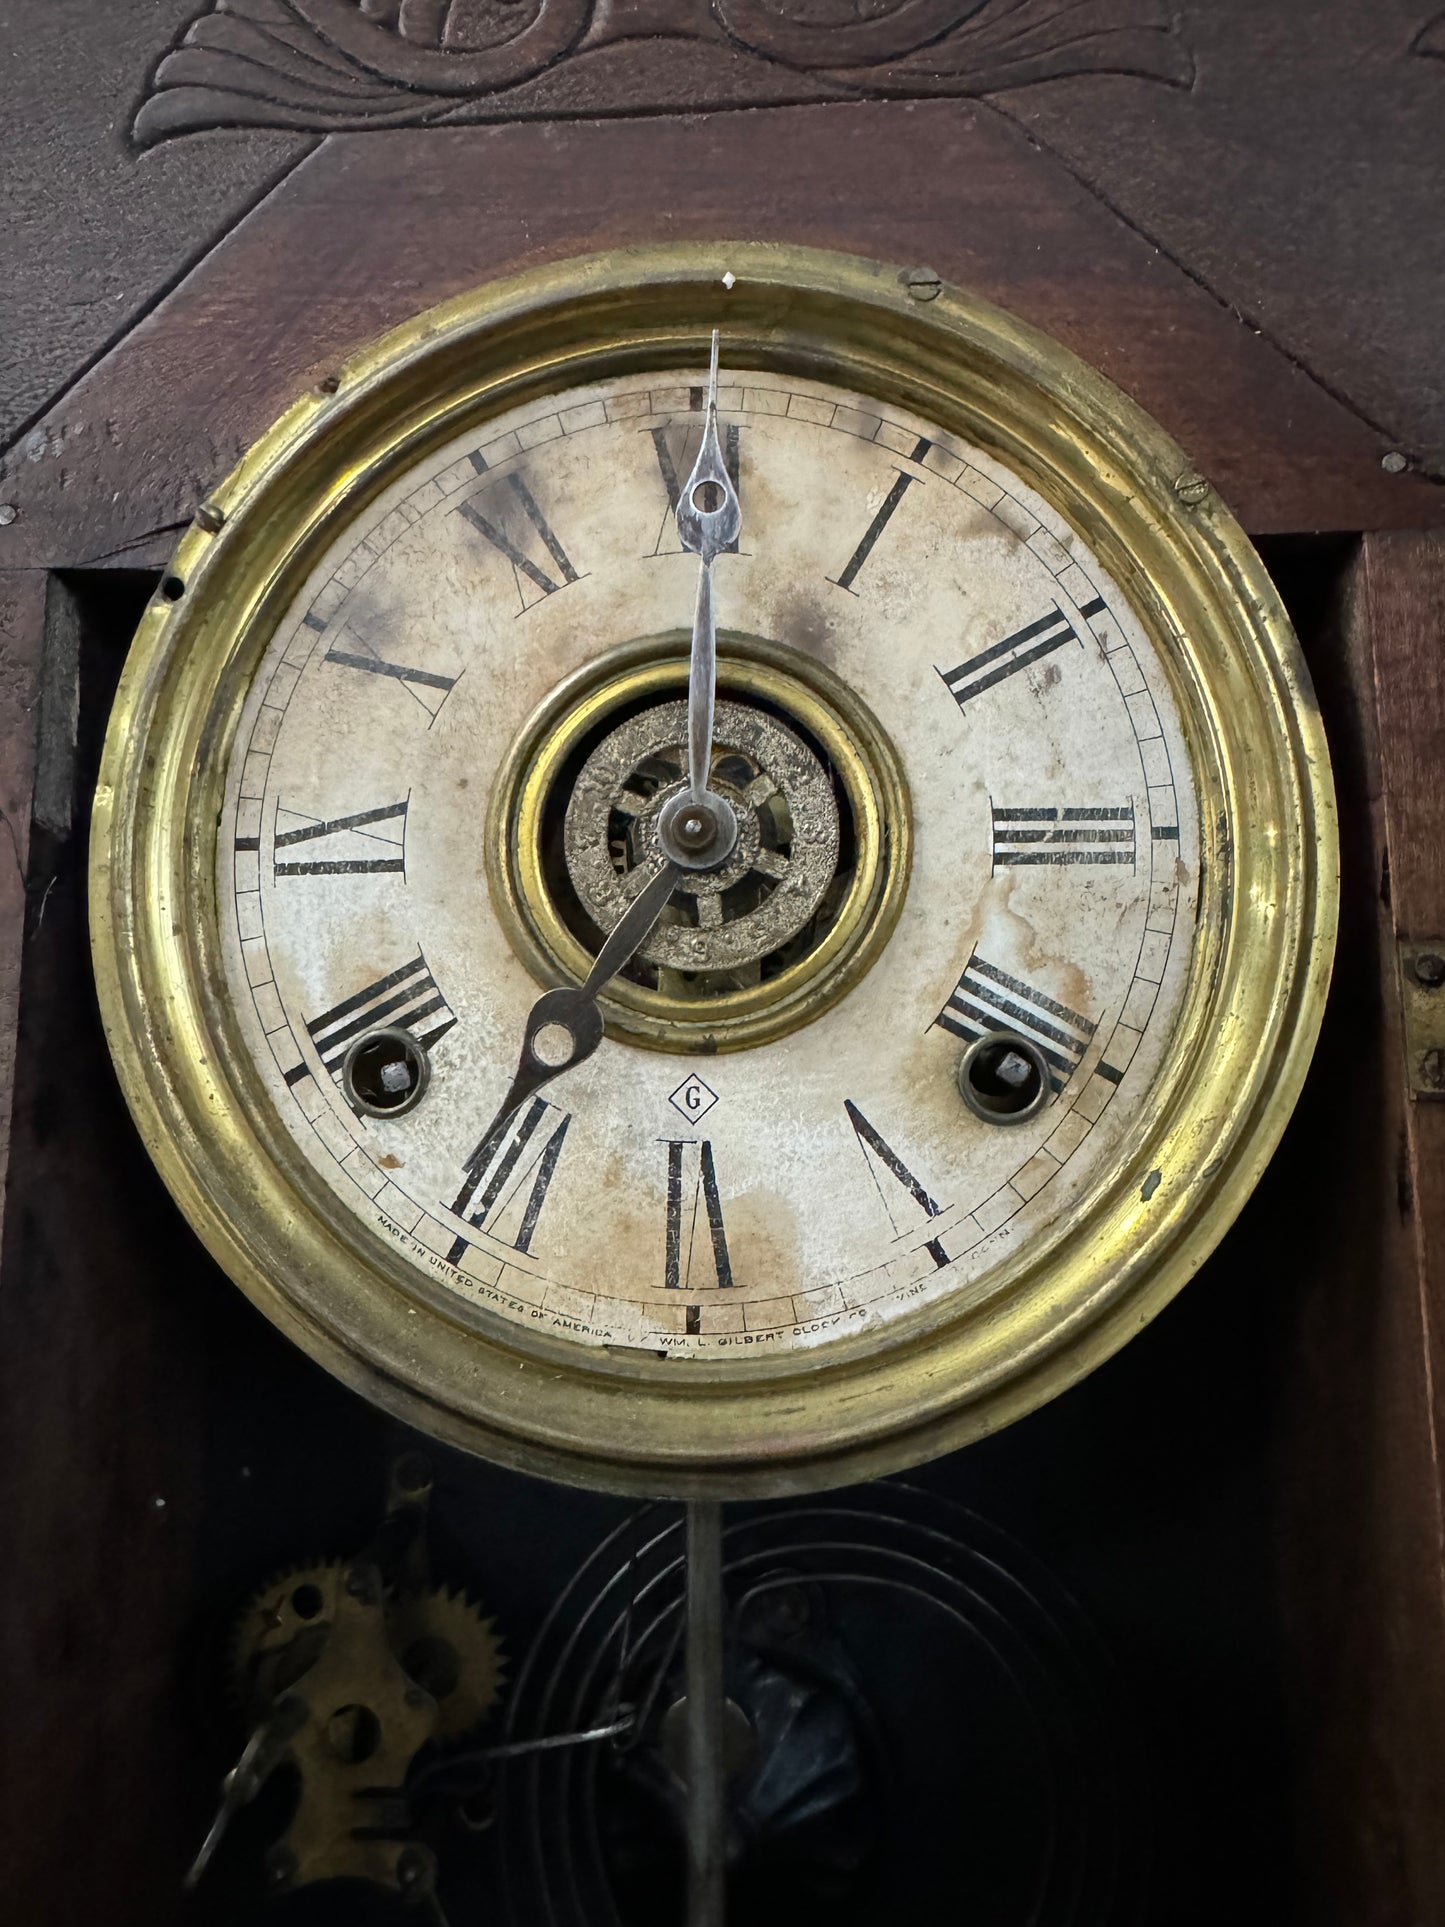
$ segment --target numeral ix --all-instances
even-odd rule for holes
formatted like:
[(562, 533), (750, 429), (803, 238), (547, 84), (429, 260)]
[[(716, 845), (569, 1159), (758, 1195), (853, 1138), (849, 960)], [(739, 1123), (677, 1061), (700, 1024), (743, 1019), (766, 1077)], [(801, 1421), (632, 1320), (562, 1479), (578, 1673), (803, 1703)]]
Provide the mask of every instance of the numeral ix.
[[(404, 873), (408, 800), (328, 820), (313, 819), (278, 805), (273, 857), (275, 877), (320, 876)], [(258, 839), (238, 839), (237, 848), (257, 848)], [(327, 854), (310, 854), (319, 843)], [(289, 853), (300, 849), (308, 853), (296, 856)]]

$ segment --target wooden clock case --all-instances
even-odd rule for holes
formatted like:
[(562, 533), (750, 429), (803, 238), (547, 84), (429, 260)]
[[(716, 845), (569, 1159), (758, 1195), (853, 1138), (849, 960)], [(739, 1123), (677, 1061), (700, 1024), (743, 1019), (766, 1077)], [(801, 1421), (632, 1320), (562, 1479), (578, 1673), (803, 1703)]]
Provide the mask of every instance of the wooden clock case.
[[(922, 1484), (1000, 1517), (1054, 1559), (1131, 1661), (1131, 1684), (1179, 1815), (1158, 1819), (1159, 1919), (1384, 1924), (1445, 1918), (1445, 1573), (1439, 1445), (1445, 1360), (1445, 1074), (1405, 1033), (1431, 1017), (1412, 961), (1445, 941), (1445, 487), (1354, 408), (1172, 262), (1007, 120), (968, 100), (803, 97), (791, 104), (568, 117), (326, 133), (140, 320), (67, 384), (1, 466), (0, 801), (14, 859), (0, 867), (0, 1068), (9, 1136), (0, 1274), (0, 1460), (8, 1556), (0, 1623), (6, 1732), (0, 1760), (7, 1910), (17, 1922), (229, 1920), (220, 1899), (187, 1908), (178, 1878), (204, 1827), (232, 1736), (205, 1716), (210, 1629), (267, 1570), (364, 1536), (398, 1431), (289, 1351), (218, 1276), (155, 1181), (118, 1097), (93, 1006), (84, 921), (86, 827), (100, 737), (128, 635), (176, 536), (237, 452), (348, 349), (450, 293), (539, 262), (649, 240), (779, 239), (862, 254), (954, 281), (1054, 335), (1125, 388), (1172, 433), (1254, 536), (1295, 618), (1331, 738), (1342, 825), (1343, 913), (1331, 1006), (1305, 1094), (1282, 1148), (1237, 1227), (1176, 1307), (1095, 1377), (1017, 1428), (919, 1476)], [(439, 1453), (461, 1556), (523, 1636), (561, 1578), (524, 1481)], [(619, 1511), (614, 1502), (553, 1493), (557, 1533), (583, 1542)]]

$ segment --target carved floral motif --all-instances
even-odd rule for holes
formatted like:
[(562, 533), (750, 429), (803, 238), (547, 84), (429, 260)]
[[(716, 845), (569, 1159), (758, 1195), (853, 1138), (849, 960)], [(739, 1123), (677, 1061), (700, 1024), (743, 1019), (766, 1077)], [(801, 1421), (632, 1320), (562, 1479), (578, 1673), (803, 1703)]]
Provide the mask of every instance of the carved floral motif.
[(1071, 75), (1109, 72), (1186, 85), (1192, 65), (1161, 0), (215, 0), (159, 62), (133, 130), (140, 144), (203, 128), (261, 125), (321, 131), (672, 111), (835, 99), (977, 95)]

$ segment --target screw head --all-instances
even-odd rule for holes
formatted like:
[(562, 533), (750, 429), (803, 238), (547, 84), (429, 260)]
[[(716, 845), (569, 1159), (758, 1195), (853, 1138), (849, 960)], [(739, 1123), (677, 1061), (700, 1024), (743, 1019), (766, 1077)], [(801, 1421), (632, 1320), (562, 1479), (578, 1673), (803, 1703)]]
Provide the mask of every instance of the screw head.
[(1416, 956), (1413, 962), (1413, 973), (1417, 981), (1423, 986), (1429, 988), (1438, 988), (1445, 980), (1445, 957), (1436, 952), (1424, 952)]
[(942, 290), (942, 279), (935, 271), (925, 268), (911, 268), (904, 271), (900, 278), (909, 296), (918, 301), (930, 301), (938, 297)]
[(715, 838), (718, 827), (713, 812), (704, 806), (697, 806), (682, 813), (674, 820), (673, 833), (678, 843), (685, 849), (693, 853), (707, 848)]
[(17, 505), (10, 503), (0, 503), (0, 526), (10, 526), (18, 519), (19, 511)]
[(1385, 453), (1381, 458), (1380, 466), (1385, 472), (1393, 475), (1403, 473), (1409, 466), (1409, 459), (1406, 454), (1398, 450), (1392, 450)]
[(704, 869), (720, 867), (732, 853), (737, 841), (738, 827), (732, 808), (725, 800), (713, 797), (703, 803), (695, 802), (684, 789), (664, 806), (657, 823), (658, 842), (663, 854), (687, 868)]
[(216, 533), (223, 527), (226, 518), (223, 510), (213, 502), (204, 502), (197, 511), (194, 519), (198, 527), (209, 533)]
[(1175, 479), (1174, 490), (1179, 500), (1187, 506), (1198, 506), (1204, 502), (1210, 491), (1210, 486), (1206, 479), (1194, 471), (1187, 471)]
[(341, 378), (338, 373), (330, 373), (322, 378), (317, 385), (318, 391), (325, 395), (333, 395), (339, 390)]

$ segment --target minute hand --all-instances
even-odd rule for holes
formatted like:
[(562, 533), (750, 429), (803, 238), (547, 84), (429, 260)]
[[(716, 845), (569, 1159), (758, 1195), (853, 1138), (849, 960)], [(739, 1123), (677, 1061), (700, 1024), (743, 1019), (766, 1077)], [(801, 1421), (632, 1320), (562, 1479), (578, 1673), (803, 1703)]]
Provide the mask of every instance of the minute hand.
[(709, 381), (704, 432), (697, 459), (676, 505), (676, 520), (683, 545), (701, 558), (690, 658), (688, 713), (688, 771), (690, 800), (700, 804), (708, 798), (716, 671), (715, 623), (711, 574), (712, 561), (737, 541), (741, 524), (740, 504), (720, 448), (717, 426), (719, 333), (712, 331)]

